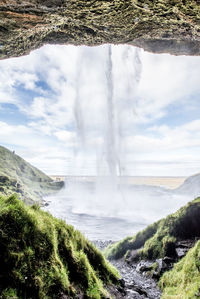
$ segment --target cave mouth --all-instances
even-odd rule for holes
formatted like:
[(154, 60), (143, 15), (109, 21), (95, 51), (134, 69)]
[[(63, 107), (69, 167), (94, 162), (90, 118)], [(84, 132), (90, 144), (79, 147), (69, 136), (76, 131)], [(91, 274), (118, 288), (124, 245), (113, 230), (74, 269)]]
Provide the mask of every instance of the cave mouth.
[(183, 182), (186, 177), (199, 171), (198, 147), (199, 121), (199, 104), (198, 97), (200, 93), (199, 82), (199, 57), (180, 56), (153, 54), (129, 45), (104, 45), (96, 47), (59, 46), (47, 45), (27, 56), (1, 61), (1, 110), (0, 135), (4, 146), (17, 149), (17, 153), (46, 173), (58, 177), (66, 176), (66, 188), (58, 197), (47, 199), (51, 204), (46, 208), (56, 216), (61, 217), (89, 235), (91, 239), (98, 235), (100, 239), (120, 239), (141, 229), (145, 226), (171, 213), (190, 200), (195, 196), (196, 189), (190, 190), (190, 195), (172, 191)]

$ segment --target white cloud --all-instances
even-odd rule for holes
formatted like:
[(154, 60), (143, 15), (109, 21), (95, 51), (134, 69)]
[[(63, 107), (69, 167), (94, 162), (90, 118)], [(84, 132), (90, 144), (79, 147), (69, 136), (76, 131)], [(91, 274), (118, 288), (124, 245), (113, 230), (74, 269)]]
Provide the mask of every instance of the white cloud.
[(143, 68), (140, 84), (138, 90), (139, 99), (137, 102), (136, 111), (141, 121), (154, 121), (166, 114), (166, 108), (171, 104), (178, 103), (180, 105), (189, 105), (188, 98), (194, 95), (200, 96), (200, 84), (199, 86), (200, 69), (198, 66), (200, 63), (199, 57), (173, 56), (165, 54), (160, 55), (156, 54), (150, 54), (142, 51), (141, 57)]
[[(39, 50), (32, 52), (29, 56), (1, 61), (0, 86), (0, 103), (13, 103), (27, 119), (26, 124), (15, 126), (5, 122), (0, 123), (0, 133), (1, 143), (21, 145), (23, 155), (26, 147), (30, 155), (24, 155), (38, 165), (38, 161), (48, 169), (51, 161), (63, 168), (62, 162), (64, 156), (69, 157), (71, 162), (66, 162), (65, 167), (72, 165), (73, 158), (77, 168), (83, 167), (84, 163), (89, 165), (87, 169), (96, 169), (96, 155), (105, 155), (106, 147), (105, 139), (108, 135), (108, 122), (106, 78), (106, 70), (108, 58), (108, 50), (106, 46), (94, 48), (69, 46), (45, 46)], [(195, 104), (194, 96), (198, 97), (200, 93), (199, 79), (200, 75), (200, 57), (176, 57), (168, 55), (158, 55), (146, 53), (130, 46), (112, 46), (114, 89), (113, 125), (115, 129), (115, 137), (118, 144), (119, 155), (127, 164), (131, 159), (145, 160), (160, 161), (181, 161), (185, 162), (194, 156), (198, 162), (198, 156), (195, 149), (200, 146), (200, 121), (197, 119), (179, 126), (171, 123), (170, 115), (167, 109), (175, 104), (192, 111)], [(157, 123), (164, 115), (169, 119), (164, 124)], [(56, 152), (55, 159), (50, 159)], [(187, 102), (192, 98), (192, 103)], [(80, 143), (84, 140), (85, 144)], [(43, 164), (41, 156), (44, 160)]]
[(76, 134), (75, 132), (71, 132), (64, 130), (59, 130), (61, 131), (57, 131), (53, 134), (58, 138), (58, 140), (67, 142), (69, 145), (69, 143), (73, 145), (74, 145), (75, 142), (77, 137), (76, 138)]

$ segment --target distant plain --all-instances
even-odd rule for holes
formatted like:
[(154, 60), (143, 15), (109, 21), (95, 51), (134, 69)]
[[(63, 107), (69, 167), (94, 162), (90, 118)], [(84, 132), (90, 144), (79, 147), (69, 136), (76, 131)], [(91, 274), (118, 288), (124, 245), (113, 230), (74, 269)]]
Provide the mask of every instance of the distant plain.
[[(123, 184), (143, 185), (156, 186), (160, 186), (171, 189), (174, 189), (178, 187), (184, 182), (187, 177), (183, 176), (182, 177), (170, 176), (142, 176), (125, 176), (118, 178), (121, 182)], [(94, 182), (96, 178), (95, 176), (67, 176), (51, 175), (50, 177), (55, 180), (64, 180), (68, 181), (68, 180), (72, 181), (85, 182)]]

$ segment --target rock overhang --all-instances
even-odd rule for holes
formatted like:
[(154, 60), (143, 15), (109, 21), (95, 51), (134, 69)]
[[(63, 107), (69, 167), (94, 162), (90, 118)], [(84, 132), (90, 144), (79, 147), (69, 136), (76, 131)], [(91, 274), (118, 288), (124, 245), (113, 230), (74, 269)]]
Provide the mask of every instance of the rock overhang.
[(118, 44), (128, 44), (143, 48), (145, 50), (154, 53), (167, 53), (175, 55), (200, 55), (200, 1), (188, 0), (156, 0), (152, 1), (146, 0), (79, 0), (25, 0), (0, 0), (0, 59), (25, 55), (38, 48), (46, 44), (66, 44), (95, 46), (107, 43)]

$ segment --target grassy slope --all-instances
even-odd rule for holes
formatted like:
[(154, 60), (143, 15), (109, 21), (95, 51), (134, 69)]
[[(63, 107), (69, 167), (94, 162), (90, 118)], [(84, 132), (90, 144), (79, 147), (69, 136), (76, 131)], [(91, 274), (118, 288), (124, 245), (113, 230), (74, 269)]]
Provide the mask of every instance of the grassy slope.
[(187, 255), (180, 261), (176, 264), (174, 266), (172, 270), (165, 273), (162, 277), (160, 281), (160, 286), (163, 290), (162, 299), (192, 299), (200, 297), (200, 293), (199, 289), (200, 285), (200, 241), (198, 241), (194, 247), (188, 251)]
[(129, 237), (113, 245), (110, 245), (105, 251), (106, 257), (111, 258), (118, 258), (122, 257), (127, 254), (128, 251), (138, 249), (138, 253), (141, 258), (154, 259), (160, 257), (169, 256), (173, 256), (175, 253), (175, 241), (185, 239), (199, 237), (200, 235), (200, 198), (199, 198), (189, 203), (175, 213), (149, 226), (145, 229), (137, 234), (133, 237)]
[(42, 196), (49, 193), (60, 189), (63, 183), (54, 183), (52, 179), (39, 170), (28, 163), (20, 157), (7, 149), (1, 146), (0, 147), (0, 193), (4, 195), (10, 195), (16, 192), (22, 200), (26, 200), (27, 203), (30, 203), (36, 200), (40, 200)]
[(61, 220), (56, 219), (46, 212), (40, 210), (38, 206), (27, 206), (15, 196), (7, 198), (0, 197), (0, 290), (1, 298), (23, 298), (36, 299), (61, 298), (65, 294), (69, 298), (75, 298), (79, 295), (84, 295), (84, 298), (108, 298), (108, 295), (104, 288), (104, 284), (107, 285), (117, 281), (118, 274), (114, 268), (108, 263), (99, 251), (82, 236), (80, 232), (76, 231), (72, 226), (67, 225)]

